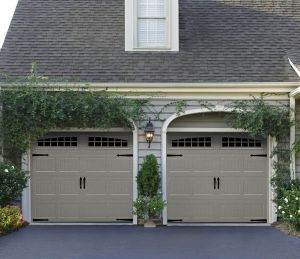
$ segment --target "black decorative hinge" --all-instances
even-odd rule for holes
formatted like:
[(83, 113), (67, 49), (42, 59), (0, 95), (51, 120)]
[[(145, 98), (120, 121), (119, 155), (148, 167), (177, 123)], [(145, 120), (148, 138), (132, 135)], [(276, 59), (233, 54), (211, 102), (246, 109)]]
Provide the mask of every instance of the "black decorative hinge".
[(32, 156), (37, 157), (45, 157), (50, 155), (48, 154), (32, 154)]
[(115, 220), (120, 221), (126, 221), (131, 222), (134, 220), (131, 218), (118, 218)]
[(169, 219), (168, 222), (183, 222), (183, 219)]
[(267, 154), (252, 154), (249, 156), (254, 157), (267, 157)]
[(267, 223), (267, 219), (251, 219), (251, 222), (266, 223)]
[(167, 157), (183, 157), (183, 155), (181, 154), (167, 154)]
[(117, 157), (133, 157), (133, 154), (117, 154)]
[(46, 219), (43, 219), (35, 218), (34, 217), (33, 222), (47, 222), (50, 220)]

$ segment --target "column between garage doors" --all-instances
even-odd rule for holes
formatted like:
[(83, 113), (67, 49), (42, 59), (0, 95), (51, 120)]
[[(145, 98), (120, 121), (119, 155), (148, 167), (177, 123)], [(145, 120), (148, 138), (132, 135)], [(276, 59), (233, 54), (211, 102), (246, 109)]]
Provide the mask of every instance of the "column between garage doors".
[[(167, 133), (170, 132), (182, 133), (183, 132), (191, 134), (191, 132), (201, 134), (199, 133), (207, 132), (216, 134), (217, 132), (221, 136), (223, 135), (219, 133), (227, 133), (222, 136), (229, 135), (232, 133), (238, 134), (244, 132), (243, 130), (239, 130), (220, 125), (217, 127), (206, 127), (189, 127), (180, 128), (178, 127), (169, 129), (169, 127), (174, 120), (178, 118), (182, 118), (186, 119), (188, 115), (205, 114), (210, 114), (220, 112), (224, 113), (229, 111), (228, 108), (224, 108), (223, 106), (217, 106), (213, 111), (205, 108), (186, 111), (183, 115), (179, 116), (175, 114), (166, 120), (163, 126), (162, 131), (162, 186), (164, 199), (168, 200), (168, 191), (167, 166), (168, 142)], [(276, 157), (270, 159), (270, 152), (276, 144), (275, 139), (269, 137), (266, 141), (267, 157), (265, 157), (267, 169), (266, 173), (267, 183), (266, 204), (267, 210), (266, 214), (268, 223), (271, 223), (277, 220), (276, 219), (275, 206), (273, 202), (274, 193), (272, 191), (270, 184), (270, 180), (274, 172), (273, 171), (272, 165)], [(168, 224), (168, 208), (165, 208), (163, 212), (163, 222), (165, 225)], [(209, 221), (203, 221), (206, 222), (211, 222)]]

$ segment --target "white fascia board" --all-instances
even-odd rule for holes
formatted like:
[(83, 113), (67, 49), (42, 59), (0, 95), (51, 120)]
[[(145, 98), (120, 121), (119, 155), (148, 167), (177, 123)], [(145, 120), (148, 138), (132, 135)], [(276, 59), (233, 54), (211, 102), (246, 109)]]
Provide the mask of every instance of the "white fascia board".
[[(67, 87), (70, 88), (95, 88), (95, 89), (99, 88), (103, 89), (114, 88), (123, 88), (132, 89), (139, 88), (137, 89), (143, 88), (156, 89), (154, 90), (166, 88), (174, 89), (179, 88), (179, 89), (184, 88), (184, 89), (191, 88), (210, 88), (208, 89), (217, 88), (286, 88), (284, 89), (292, 88), (294, 89), (300, 85), (300, 82), (249, 82), (215, 83), (124, 83), (114, 83), (110, 82), (104, 83), (95, 83), (83, 82), (79, 83), (65, 82), (58, 83), (50, 83), (40, 84), (40, 86), (62, 87), (63, 88)], [(7, 87), (11, 86), (11, 83), (5, 83), (1, 82), (0, 86)], [(20, 83), (14, 84), (14, 86), (23, 85)]]

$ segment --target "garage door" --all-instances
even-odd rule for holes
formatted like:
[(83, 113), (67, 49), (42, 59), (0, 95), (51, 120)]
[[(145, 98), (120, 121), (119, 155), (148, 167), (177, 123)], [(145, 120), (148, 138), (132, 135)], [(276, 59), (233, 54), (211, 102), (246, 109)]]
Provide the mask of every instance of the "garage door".
[(245, 134), (228, 134), (224, 133), (210, 134), (174, 134), (168, 134), (167, 178), (168, 220), (178, 222), (266, 222), (267, 216), (268, 182), (266, 141), (262, 139), (254, 139)]
[(93, 133), (75, 134), (66, 133), (62, 134), (53, 134), (39, 140), (37, 144), (32, 151), (31, 177), (32, 209), (32, 215), (33, 221), (66, 222), (102, 222), (127, 221), (132, 219), (132, 184), (133, 180), (132, 165), (132, 134), (128, 133), (110, 134), (99, 134)]

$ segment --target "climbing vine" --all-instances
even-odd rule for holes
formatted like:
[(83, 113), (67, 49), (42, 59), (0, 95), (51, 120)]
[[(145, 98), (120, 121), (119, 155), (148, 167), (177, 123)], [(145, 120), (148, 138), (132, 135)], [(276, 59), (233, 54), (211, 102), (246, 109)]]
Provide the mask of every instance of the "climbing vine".
[(15, 84), (9, 84), (9, 87), (2, 87), (0, 94), (0, 100), (2, 104), (1, 136), (5, 147), (18, 150), (22, 152), (26, 150), (39, 138), (54, 128), (69, 128), (73, 127), (80, 128), (108, 128), (116, 126), (121, 127), (132, 127), (132, 121), (139, 121), (144, 119), (143, 107), (147, 104), (148, 100), (134, 100), (122, 97), (118, 95), (108, 93), (105, 91), (98, 92), (90, 90), (87, 88), (54, 88), (49, 84), (48, 79), (32, 73), (21, 83)]

